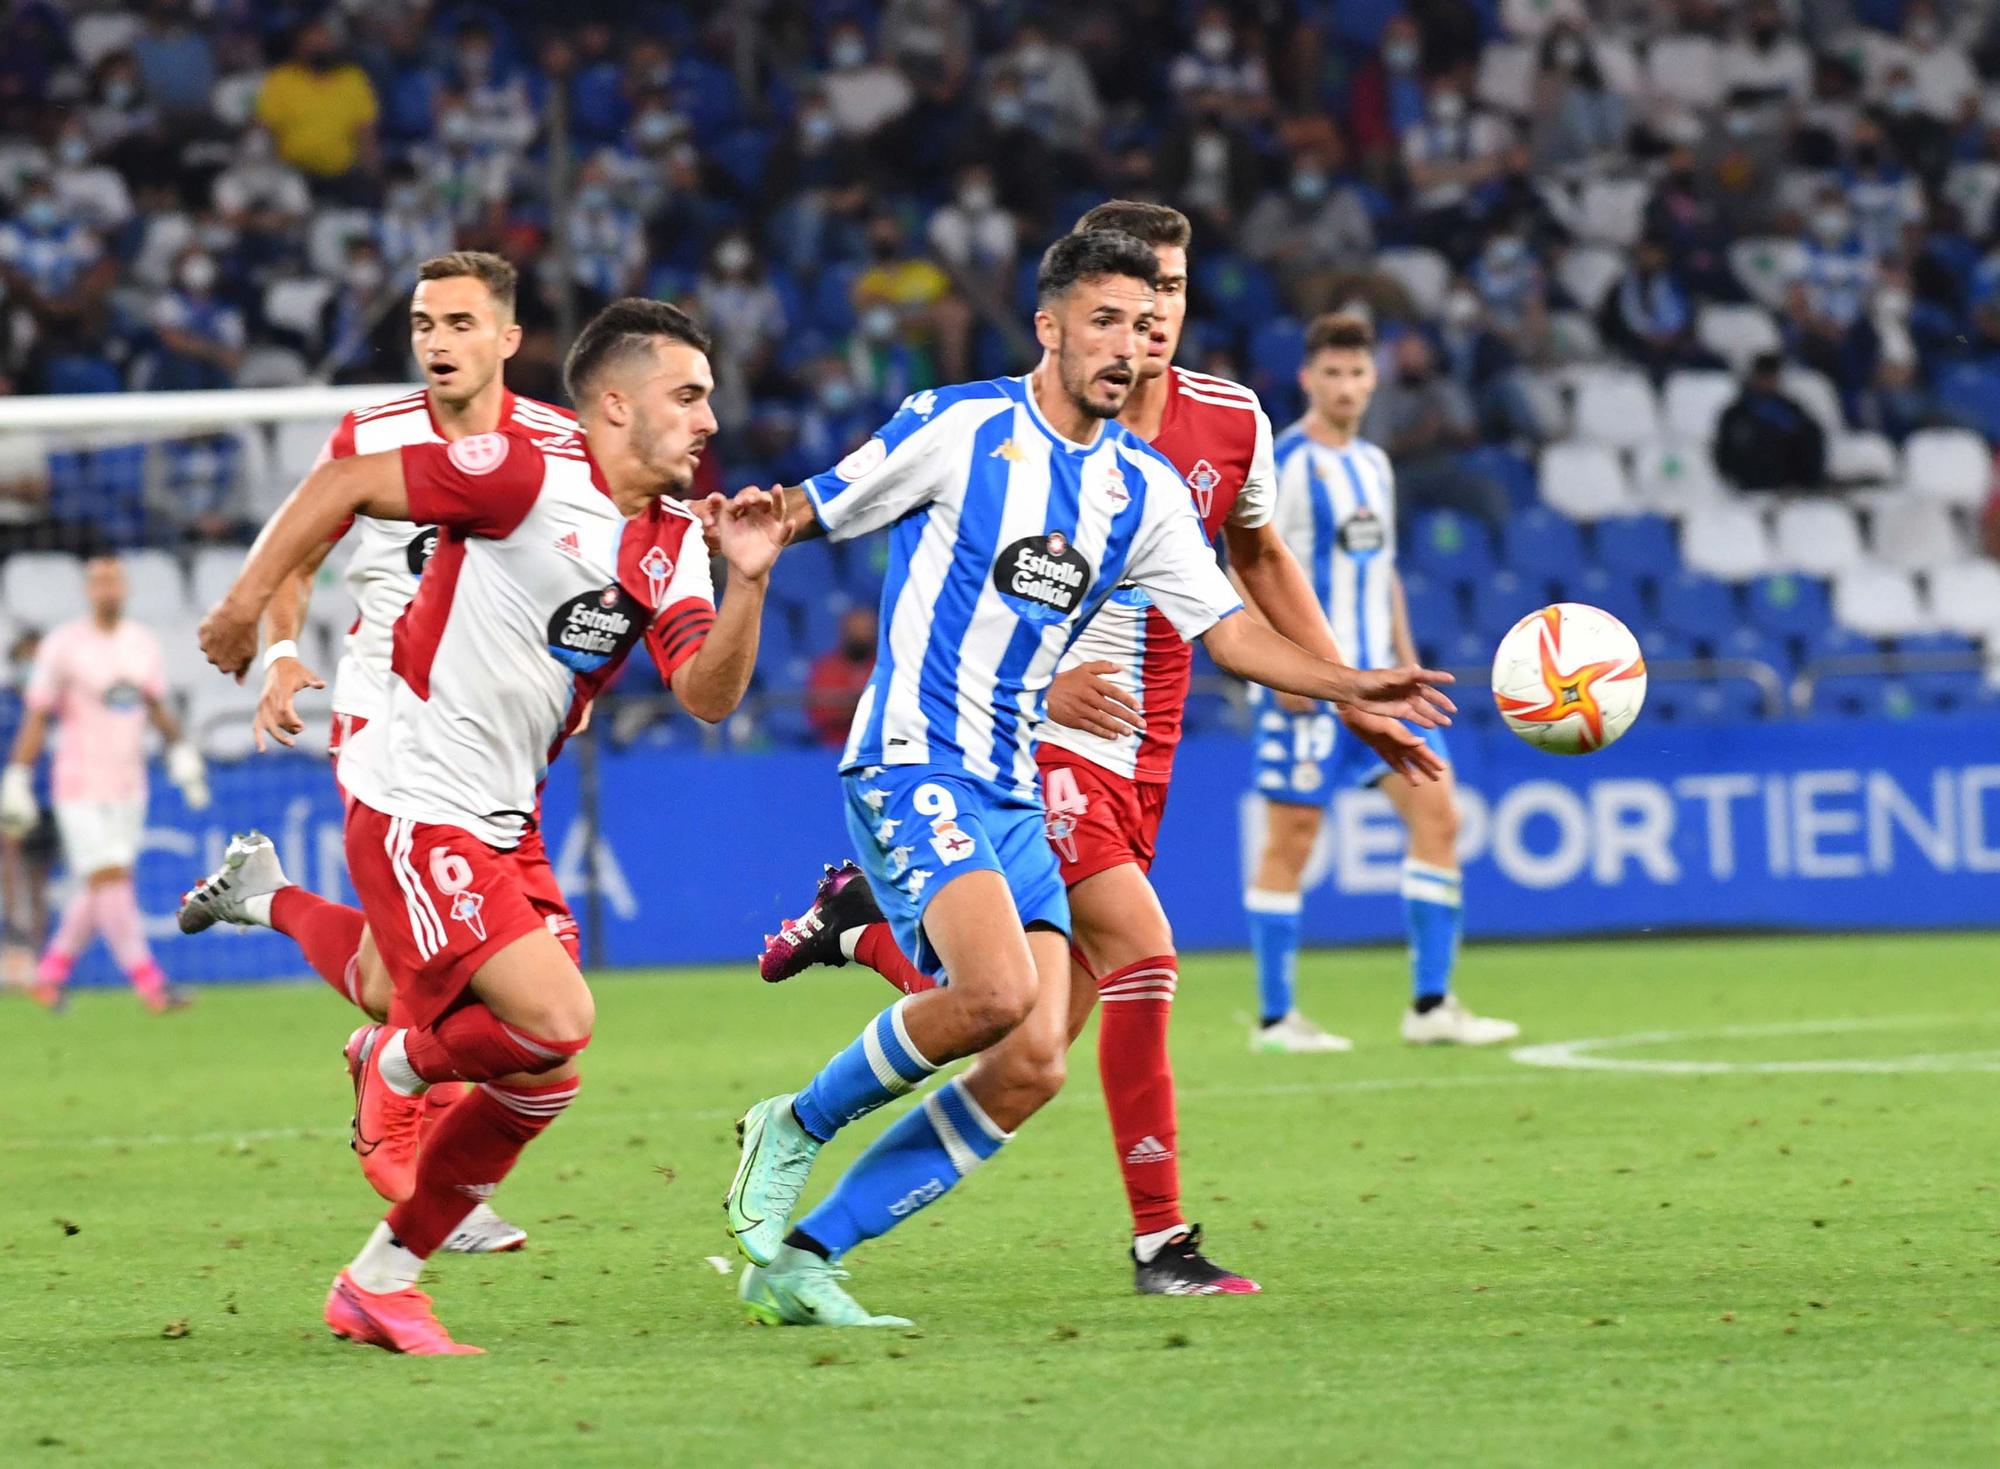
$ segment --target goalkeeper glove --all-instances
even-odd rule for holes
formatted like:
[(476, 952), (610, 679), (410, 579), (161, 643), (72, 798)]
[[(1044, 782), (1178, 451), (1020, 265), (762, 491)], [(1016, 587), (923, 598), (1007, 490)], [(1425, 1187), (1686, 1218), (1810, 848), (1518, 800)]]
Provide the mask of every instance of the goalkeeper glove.
[(185, 803), (191, 811), (200, 812), (209, 806), (211, 799), (204, 762), (198, 750), (190, 743), (184, 740), (173, 744), (167, 751), (166, 760), (169, 779), (181, 791)]
[(24, 764), (9, 764), (0, 776), (0, 833), (16, 837), (23, 836), (33, 829), (39, 819), (40, 809), (33, 790), (31, 768)]

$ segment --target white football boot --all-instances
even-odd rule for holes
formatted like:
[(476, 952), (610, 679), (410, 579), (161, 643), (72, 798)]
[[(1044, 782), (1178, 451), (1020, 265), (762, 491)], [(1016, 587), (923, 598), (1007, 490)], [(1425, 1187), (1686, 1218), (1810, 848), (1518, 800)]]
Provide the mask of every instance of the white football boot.
[(179, 929), (186, 934), (201, 933), (220, 921), (243, 926), (262, 925), (245, 911), (244, 901), (273, 894), (292, 884), (283, 871), (273, 843), (260, 832), (233, 835), (218, 869), (198, 881), (183, 897), (177, 914)]
[(1345, 1037), (1328, 1032), (1294, 1009), (1273, 1025), (1253, 1027), (1250, 1036), (1250, 1048), (1253, 1053), (1294, 1054), (1323, 1053), (1344, 1053), (1352, 1050), (1352, 1041)]
[(1520, 1027), (1511, 1021), (1475, 1015), (1464, 1007), (1455, 995), (1447, 995), (1441, 1003), (1427, 1012), (1420, 1013), (1413, 1008), (1405, 1010), (1401, 1024), (1402, 1039), (1413, 1045), (1449, 1044), (1469, 1046), (1487, 1046), (1512, 1041), (1520, 1035)]

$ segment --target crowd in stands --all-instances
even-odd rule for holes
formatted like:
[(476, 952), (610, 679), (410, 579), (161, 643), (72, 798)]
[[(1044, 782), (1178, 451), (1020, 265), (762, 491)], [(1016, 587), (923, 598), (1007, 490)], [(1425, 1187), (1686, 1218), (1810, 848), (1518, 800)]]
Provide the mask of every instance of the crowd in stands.
[[(1396, 457), (1419, 591), (1430, 547), (1475, 539), (1512, 575), (1507, 546), (1551, 507), (1570, 522), (1689, 510), (1661, 481), (1804, 492), (1904, 485), (1905, 448), (1957, 430), (2000, 441), (2000, 14), (1982, 0), (1136, 0), (1068, 7), (1031, 0), (754, 0), (718, 5), (570, 3), (267, 0), (8, 0), (0, 30), (0, 392), (53, 393), (408, 379), (401, 305), (412, 264), (452, 245), (498, 249), (522, 265), (525, 346), (508, 371), (518, 390), (556, 399), (562, 294), (581, 312), (631, 291), (690, 302), (716, 334), (721, 476), (729, 483), (790, 481), (832, 462), (917, 387), (1024, 368), (1034, 259), (1083, 209), (1113, 193), (1168, 199), (1195, 219), (1193, 306), (1182, 361), (1253, 385), (1280, 426), (1296, 411), (1302, 321), (1334, 305), (1369, 311), (1382, 339), (1383, 386), (1366, 431)], [(0, 525), (80, 525), (113, 542), (189, 547), (241, 538), (270, 500), (220, 439), (185, 445), (128, 494), (77, 460), (0, 454)], [(800, 732), (811, 738), (856, 632), (839, 618), (880, 572), (844, 552), (782, 612), (791, 687), (828, 646)], [(1437, 552), (1431, 648), (1490, 631), (1449, 553)], [(1913, 616), (1858, 630), (1868, 637), (1936, 636), (1953, 622), (1916, 565)], [(1984, 478), (1943, 498), (1956, 560), (1972, 556)], [(1839, 574), (1784, 561), (1766, 508), (1763, 561), (1729, 570), (1731, 598), (1753, 577)], [(1672, 624), (1651, 581), (1634, 618), (1705, 657), (1716, 641)], [(1845, 500), (1866, 568), (1877, 571), (1880, 505)], [(1705, 574), (1690, 524), (1656, 580)], [(1801, 632), (1778, 661), (1788, 672), (1817, 646)], [(1529, 573), (1523, 595), (1578, 585)], [(1604, 484), (1564, 499), (1583, 464)]]

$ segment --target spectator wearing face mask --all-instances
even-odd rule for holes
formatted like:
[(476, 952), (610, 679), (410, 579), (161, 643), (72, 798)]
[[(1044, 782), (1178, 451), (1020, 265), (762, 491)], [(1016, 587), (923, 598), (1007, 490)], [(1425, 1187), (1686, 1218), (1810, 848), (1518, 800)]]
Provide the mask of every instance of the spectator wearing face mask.
[(1808, 221), (1802, 263), (1787, 288), (1784, 326), (1788, 350), (1804, 363), (1829, 376), (1847, 392), (1854, 392), (1873, 375), (1875, 339), (1866, 311), (1878, 277), (1878, 263), (1855, 232), (1853, 215), (1839, 186), (1829, 185), (1817, 194)]
[(1024, 127), (1057, 154), (1082, 155), (1095, 150), (1102, 121), (1102, 106), (1088, 68), (1074, 48), (1058, 43), (1041, 23), (1029, 19), (1021, 24), (1012, 45), (994, 60), (988, 70), (988, 107), (996, 124)]
[(841, 618), (838, 643), (812, 663), (806, 686), (806, 717), (821, 745), (837, 749), (846, 743), (853, 716), (874, 669), (878, 626), (877, 614), (871, 607), (859, 606), (849, 609)]
[(892, 63), (871, 58), (866, 34), (858, 23), (850, 20), (838, 23), (829, 34), (826, 55), (828, 69), (821, 78), (821, 90), (839, 134), (854, 140), (870, 140), (904, 117), (915, 103), (915, 92), (908, 78)]
[(1441, 366), (1473, 401), (1483, 438), (1492, 441), (1538, 443), (1551, 436), (1557, 426), (1545, 423), (1536, 410), (1521, 367), (1520, 354), (1509, 338), (1494, 329), (1478, 292), (1462, 277), (1447, 294), (1436, 330)]
[(1713, 200), (1714, 189), (1703, 177), (1695, 150), (1679, 145), (1667, 157), (1666, 166), (1647, 207), (1642, 237), (1661, 243), (1671, 267), (1692, 293), (1704, 297), (1730, 299), (1741, 289), (1726, 253), (1732, 238), (1724, 228)]
[(1216, 95), (1224, 99), (1227, 105), (1243, 114), (1258, 115), (1268, 110), (1270, 99), (1270, 79), (1262, 56), (1244, 50), (1228, 9), (1217, 4), (1204, 7), (1194, 23), (1192, 48), (1175, 58), (1169, 72), (1170, 85), (1177, 96)]
[(1488, 475), (1468, 469), (1462, 455), (1479, 441), (1478, 411), (1464, 387), (1439, 369), (1432, 346), (1420, 332), (1407, 331), (1391, 347), (1391, 368), (1375, 394), (1362, 424), (1362, 436), (1382, 447), (1395, 463), (1399, 517), (1424, 507), (1450, 507), (1478, 517), (1496, 528), (1506, 519), (1510, 506), (1504, 489)]
[(1660, 382), (1674, 370), (1719, 365), (1698, 344), (1694, 335), (1694, 303), (1687, 288), (1673, 268), (1667, 249), (1660, 241), (1642, 238), (1634, 250), (1630, 267), (1605, 298), (1597, 319), (1605, 341)]
[[(795, 448), (801, 473), (808, 475), (827, 464), (834, 463), (863, 441), (894, 403), (878, 404), (864, 396), (844, 359), (829, 354), (808, 365), (804, 374), (811, 393), (797, 420)], [(789, 484), (800, 475), (786, 476)]]
[(424, 179), (408, 161), (399, 161), (389, 167), (381, 214), (376, 219), (375, 236), (382, 258), (398, 272), (431, 257), (450, 252), (455, 246), (456, 226), (438, 190)]
[(893, 396), (890, 384), (907, 378), (911, 389), (967, 378), (971, 314), (965, 303), (952, 294), (950, 276), (933, 260), (907, 251), (902, 226), (894, 214), (881, 213), (868, 224), (870, 263), (853, 284), (852, 301), (859, 327), (856, 344), (866, 380), (875, 386), (879, 397)]
[(137, 65), (129, 53), (116, 51), (101, 58), (92, 72), (83, 119), (92, 147), (101, 154), (110, 151), (136, 135), (145, 135), (158, 126), (159, 112), (142, 94)]
[(1865, 53), (1871, 95), (1886, 95), (1889, 74), (1899, 67), (1906, 70), (1921, 111), (1943, 122), (1956, 120), (1966, 100), (1977, 95), (1980, 79), (1964, 49), (1947, 34), (1937, 7), (1929, 0), (1909, 0), (1904, 8), (1900, 35), (1893, 37), (1864, 31), (1867, 42)]
[(96, 234), (63, 208), (47, 175), (35, 175), (25, 180), (11, 218), (0, 219), (0, 277), (4, 277), (8, 295), (26, 307), (42, 329), (57, 325), (77, 326), (100, 306), (110, 286), (113, 268)]
[(1267, 191), (1244, 219), (1237, 243), (1244, 254), (1273, 271), (1296, 314), (1306, 320), (1330, 309), (1355, 271), (1365, 268), (1375, 245), (1374, 224), (1365, 190), (1342, 171), (1340, 141), (1328, 125), (1296, 127), (1284, 191)]
[(726, 423), (746, 414), (753, 396), (775, 386), (766, 379), (788, 326), (783, 304), (762, 268), (750, 238), (740, 231), (732, 231), (717, 241), (695, 292), (697, 315), (713, 336), (714, 348), (710, 354), (716, 376), (715, 398), (718, 417)]
[(62, 211), (105, 237), (113, 236), (132, 219), (133, 202), (125, 181), (117, 171), (104, 165), (94, 155), (87, 127), (83, 117), (73, 117), (63, 125), (53, 146), (54, 166), (52, 181)]
[(384, 296), (389, 284), (388, 268), (376, 240), (363, 236), (350, 240), (338, 283), (321, 312), (319, 345), (324, 365), (339, 383), (401, 381), (407, 377), (410, 342), (407, 310), (391, 309)]
[(1423, 57), (1420, 33), (1407, 15), (1397, 14), (1384, 28), (1379, 49), (1358, 68), (1348, 89), (1348, 131), (1358, 163), (1378, 174), (1401, 155), (1402, 139), (1426, 119), (1427, 103), (1421, 65)]
[(1626, 143), (1629, 113), (1625, 99), (1610, 87), (1585, 30), (1567, 20), (1548, 29), (1540, 46), (1530, 153), (1539, 168), (1554, 169), (1584, 164), (1622, 151)]
[(1495, 190), (1510, 168), (1510, 154), (1517, 151), (1511, 129), (1500, 119), (1469, 104), (1464, 76), (1452, 73), (1435, 79), (1428, 91), (1426, 117), (1403, 135), (1403, 160), (1410, 187), (1413, 236), (1455, 260), (1464, 261), (1473, 228), (1492, 203)]
[(221, 271), (215, 258), (196, 247), (185, 254), (178, 263), (173, 288), (154, 301), (147, 320), (158, 346), (142, 370), (141, 387), (157, 391), (220, 389), (231, 385), (248, 341), (243, 316), (220, 293)]
[[(1954, 120), (1940, 119), (1927, 112), (1907, 66), (1895, 66), (1888, 70), (1876, 105), (1869, 110), (1889, 151), (1921, 178), (1940, 177), (1954, 159)], [(1965, 153), (1968, 158), (1983, 158), (1986, 153), (1986, 129), (1982, 119), (1974, 127), (1976, 144)]]
[(375, 149), (374, 126), (379, 112), (375, 91), (365, 71), (343, 57), (334, 29), (324, 21), (313, 21), (301, 28), (294, 43), (290, 60), (270, 69), (256, 99), (257, 120), (270, 130), (279, 156), (318, 184), (332, 186), (360, 170), (372, 169)]
[(1869, 118), (1857, 122), (1849, 155), (1839, 174), (1856, 237), (1863, 249), (1878, 260), (1900, 251), (1906, 228), (1924, 224), (1927, 210), (1923, 190), (1918, 180), (1898, 162), (1885, 146), (1880, 128)]
[(313, 203), (308, 185), (300, 171), (277, 157), (271, 134), (255, 126), (242, 135), (234, 162), (216, 177), (210, 196), (218, 216), (236, 235), (243, 251), (242, 262), (249, 269), (261, 268), (295, 252)]
[(602, 152), (586, 161), (579, 171), (567, 221), (574, 280), (598, 305), (631, 293), (639, 287), (647, 256), (645, 227), (634, 209), (618, 197), (612, 185), (614, 159)]
[(1721, 52), (1721, 78), (1724, 97), (1734, 105), (1757, 105), (1778, 102), (1791, 103), (1804, 102), (1813, 90), (1813, 63), (1811, 51), (1789, 30), (1781, 7), (1772, 0), (1757, 0), (1744, 11), (1742, 23)]
[(933, 214), (927, 227), (927, 239), (938, 257), (966, 277), (1003, 282), (1017, 261), (1018, 227), (1013, 216), (1000, 205), (991, 169), (983, 164), (971, 164), (960, 171), (953, 197)]

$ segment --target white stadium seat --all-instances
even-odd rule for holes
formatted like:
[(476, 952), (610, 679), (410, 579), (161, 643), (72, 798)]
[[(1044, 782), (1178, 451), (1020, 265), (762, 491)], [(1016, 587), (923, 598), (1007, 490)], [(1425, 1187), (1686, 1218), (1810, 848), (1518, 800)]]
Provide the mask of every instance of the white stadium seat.
[(1550, 444), (1541, 453), (1539, 464), (1540, 494), (1546, 504), (1574, 520), (1589, 521), (1631, 514), (1637, 510), (1620, 455), (1608, 446), (1571, 440)]
[(1663, 406), (1665, 432), (1672, 438), (1710, 444), (1714, 441), (1720, 416), (1739, 391), (1739, 384), (1729, 373), (1716, 370), (1681, 370), (1670, 373), (1664, 385)]
[(1748, 505), (1724, 501), (1705, 507), (1683, 521), (1681, 536), (1682, 557), (1690, 569), (1726, 581), (1745, 582), (1777, 569), (1769, 530), (1760, 511)]
[(1757, 354), (1779, 350), (1782, 344), (1780, 332), (1770, 313), (1760, 306), (1749, 304), (1710, 304), (1701, 308), (1696, 318), (1696, 335), (1702, 345), (1728, 362), (1733, 370), (1741, 372)]
[(1662, 437), (1657, 399), (1651, 383), (1643, 374), (1622, 370), (1593, 370), (1578, 377), (1573, 423), (1576, 437), (1588, 441), (1627, 449)]
[(1646, 81), (1648, 90), (1656, 97), (1696, 111), (1712, 110), (1722, 99), (1722, 72), (1718, 47), (1715, 39), (1697, 34), (1669, 35), (1652, 42), (1646, 52)]
[(1426, 316), (1434, 316), (1441, 309), (1451, 278), (1451, 268), (1445, 257), (1436, 251), (1419, 247), (1383, 250), (1375, 258), (1375, 269), (1398, 282), (1410, 296), (1413, 304)]
[(188, 695), (209, 679), (228, 681), (206, 659), (192, 633), (192, 627), (182, 625), (177, 636), (161, 637), (165, 675), (169, 690)]
[(2000, 199), (2000, 163), (1982, 160), (1956, 163), (1947, 170), (1943, 184), (1943, 195), (1958, 208), (1968, 232), (1977, 237), (1983, 236), (1990, 230), (1995, 202)]
[(219, 760), (238, 760), (256, 752), (252, 727), (261, 689), (260, 679), (247, 679), (242, 685), (210, 668), (207, 677), (194, 679), (187, 687), (187, 725), (189, 733), (207, 757)]
[(1830, 437), (1827, 443), (1827, 471), (1830, 479), (1841, 485), (1887, 484), (1899, 479), (1901, 471), (1900, 457), (1894, 443), (1882, 434), (1870, 432), (1843, 432)]
[(134, 619), (148, 624), (164, 637), (181, 631), (189, 616), (186, 584), (179, 566), (168, 553), (158, 550), (138, 550), (122, 556), (128, 587), (127, 611)]
[(1481, 52), (1475, 84), (1475, 96), (1485, 105), (1516, 118), (1524, 118), (1533, 111), (1535, 85), (1538, 69), (1537, 47), (1529, 43), (1500, 41), (1487, 45)]
[(1555, 265), (1554, 276), (1563, 289), (1587, 312), (1598, 311), (1606, 297), (1626, 272), (1628, 265), (1625, 255), (1617, 249), (1602, 246), (1578, 245), (1565, 251)]
[(1944, 629), (1971, 636), (2000, 640), (2000, 563), (1984, 560), (1970, 560), (1942, 567), (1930, 573), (1927, 579), (1933, 616)]
[(1904, 445), (1904, 474), (1912, 491), (1952, 504), (1971, 507), (1983, 504), (1989, 492), (1993, 469), (1992, 456), (1981, 436), (1965, 429), (1926, 429), (1912, 434)]
[(1966, 559), (1967, 551), (1949, 509), (1941, 502), (1906, 496), (1899, 504), (1879, 503), (1872, 518), (1872, 548), (1877, 559), (1890, 567), (1907, 571), (1932, 571)]
[(1755, 301), (1775, 311), (1782, 306), (1790, 282), (1797, 275), (1805, 260), (1805, 247), (1796, 239), (1782, 235), (1740, 239), (1730, 246), (1728, 256), (1732, 272)]
[(1846, 430), (1845, 416), (1839, 400), (1838, 391), (1830, 379), (1816, 370), (1789, 363), (1782, 371), (1780, 381), (1781, 390), (1795, 399), (1815, 420), (1829, 439)]
[(44, 632), (85, 614), (83, 563), (68, 553), (29, 551), (10, 555), (0, 567), (0, 603), (15, 622)]
[(198, 609), (204, 612), (227, 594), (243, 564), (246, 552), (240, 547), (207, 546), (198, 550), (194, 555), (189, 582), (190, 599)]
[(1642, 509), (1681, 519), (1729, 497), (1714, 467), (1710, 450), (1706, 442), (1666, 440), (1639, 446), (1633, 451), (1633, 484)]
[(1774, 551), (1781, 569), (1817, 576), (1830, 576), (1861, 564), (1865, 556), (1857, 515), (1843, 503), (1824, 501), (1812, 501), (1786, 505), (1776, 514), (1774, 530)]
[(1852, 568), (1835, 579), (1833, 586), (1833, 609), (1836, 621), (1866, 636), (1877, 638), (1896, 638), (1929, 631), (1929, 621), (1911, 575), (1873, 564)]
[(266, 319), (273, 325), (295, 333), (307, 343), (318, 344), (321, 335), (323, 310), (334, 288), (334, 281), (323, 277), (301, 277), (276, 280), (264, 292), (263, 303)]
[(1619, 176), (1593, 179), (1584, 185), (1579, 200), (1582, 234), (1591, 243), (1628, 249), (1637, 243), (1643, 231), (1646, 209), (1652, 193), (1651, 183), (1646, 178)]

